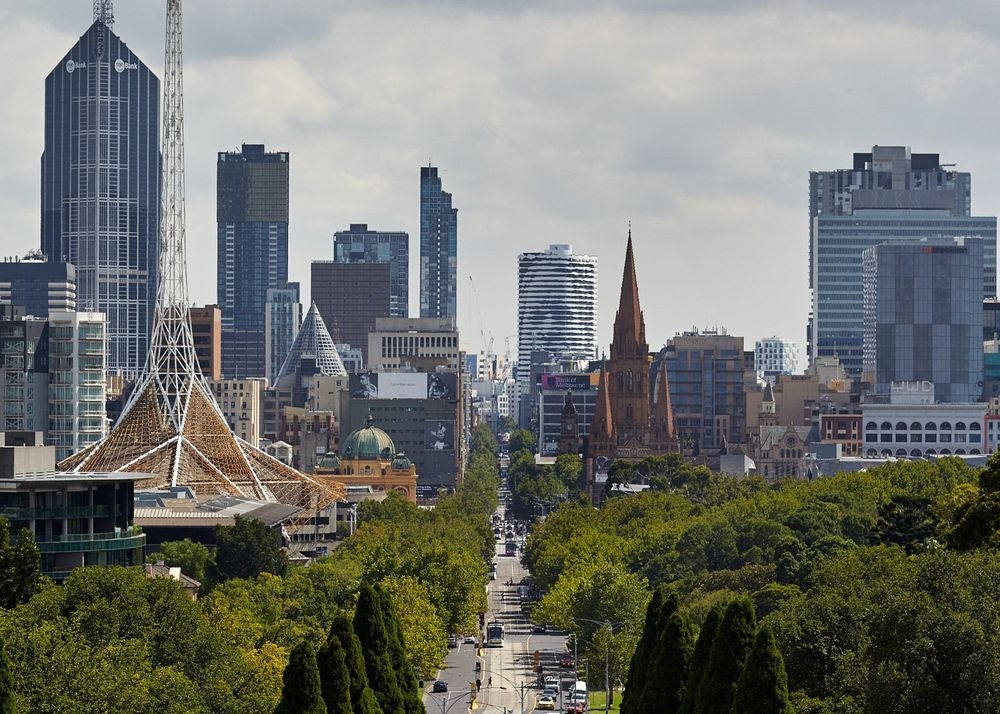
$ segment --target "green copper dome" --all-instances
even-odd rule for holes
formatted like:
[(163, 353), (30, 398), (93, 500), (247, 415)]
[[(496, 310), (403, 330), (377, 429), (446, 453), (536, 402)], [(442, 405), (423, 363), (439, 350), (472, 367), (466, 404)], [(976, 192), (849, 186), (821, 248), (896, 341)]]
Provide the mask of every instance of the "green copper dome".
[(396, 452), (394, 443), (387, 433), (373, 425), (370, 412), (366, 420), (366, 426), (351, 433), (342, 443), (342, 453), (345, 459), (356, 460), (390, 459)]

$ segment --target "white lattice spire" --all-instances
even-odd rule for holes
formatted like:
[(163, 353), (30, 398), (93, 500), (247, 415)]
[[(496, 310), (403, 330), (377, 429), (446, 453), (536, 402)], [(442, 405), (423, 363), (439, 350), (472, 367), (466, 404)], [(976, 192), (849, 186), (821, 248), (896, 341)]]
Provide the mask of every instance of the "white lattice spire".
[(137, 483), (141, 488), (165, 488), (187, 484), (200, 494), (221, 493), (297, 505), (315, 511), (344, 496), (342, 484), (315, 481), (261, 451), (256, 445), (240, 441), (233, 433), (201, 373), (194, 346), (189, 314), (185, 246), (184, 128), (181, 0), (167, 0), (166, 45), (163, 83), (162, 174), (158, 287), (151, 343), (145, 366), (117, 423), (105, 439), (59, 463), (60, 469), (74, 471), (119, 471), (148, 473), (150, 477)]
[(108, 27), (112, 27), (114, 22), (113, 7), (112, 0), (94, 0), (93, 7), (94, 21), (99, 21)]

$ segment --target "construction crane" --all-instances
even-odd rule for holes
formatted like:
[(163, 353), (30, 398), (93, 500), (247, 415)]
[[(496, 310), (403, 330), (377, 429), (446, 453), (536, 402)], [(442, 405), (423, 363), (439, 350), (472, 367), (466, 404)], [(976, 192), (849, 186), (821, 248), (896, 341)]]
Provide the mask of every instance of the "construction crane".
[(469, 278), (479, 324), (481, 340), (481, 345), (487, 345), (484, 353), (491, 366), (491, 372), (493, 369), (494, 353), (494, 338), (491, 332), (487, 340), (488, 331), (482, 314), (477, 289), (473, 278), (470, 274)]

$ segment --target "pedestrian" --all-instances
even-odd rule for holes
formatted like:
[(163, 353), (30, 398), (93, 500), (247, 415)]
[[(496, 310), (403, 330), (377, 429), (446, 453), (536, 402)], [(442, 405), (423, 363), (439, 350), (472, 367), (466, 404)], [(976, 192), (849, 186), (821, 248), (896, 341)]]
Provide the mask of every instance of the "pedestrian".
[(492, 679), (491, 675), (488, 679), (487, 687), (489, 688), (492, 687)]

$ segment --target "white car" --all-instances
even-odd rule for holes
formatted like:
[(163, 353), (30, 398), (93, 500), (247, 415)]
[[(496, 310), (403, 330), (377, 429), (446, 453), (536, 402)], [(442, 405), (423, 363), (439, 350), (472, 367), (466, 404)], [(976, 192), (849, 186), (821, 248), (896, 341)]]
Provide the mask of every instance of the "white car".
[(538, 710), (555, 710), (555, 699), (551, 696), (544, 694), (538, 697), (535, 708)]

